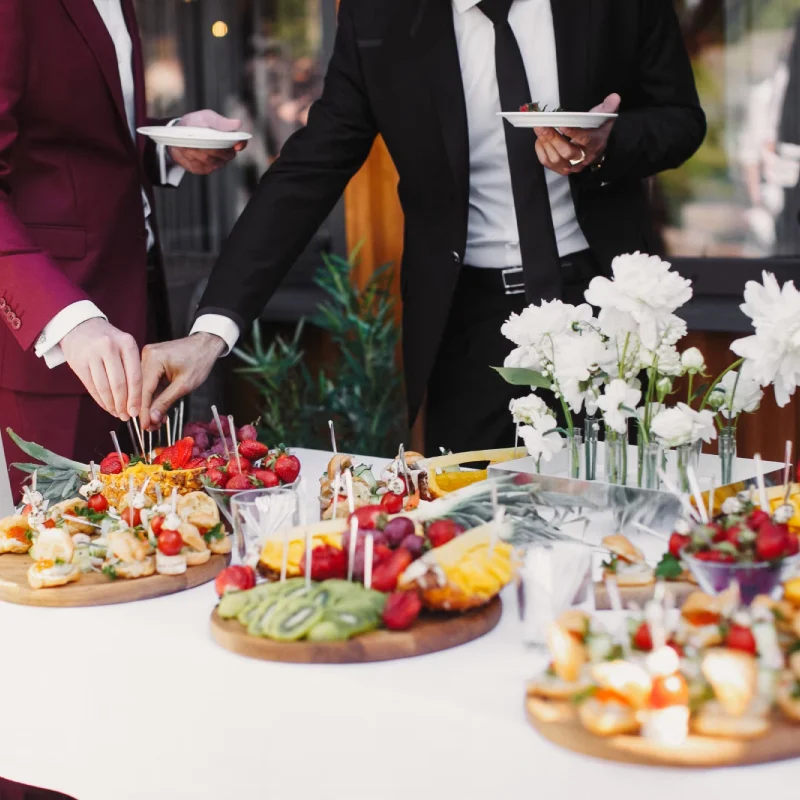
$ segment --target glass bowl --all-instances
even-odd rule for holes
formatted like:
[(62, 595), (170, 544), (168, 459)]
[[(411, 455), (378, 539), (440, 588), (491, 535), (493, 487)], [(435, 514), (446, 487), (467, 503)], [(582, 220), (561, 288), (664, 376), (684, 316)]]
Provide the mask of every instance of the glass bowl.
[(297, 491), (302, 478), (298, 477), (294, 483), (273, 487), (257, 489), (255, 487), (251, 489), (229, 490), (204, 484), (203, 490), (213, 498), (217, 505), (221, 513), (230, 526), (234, 523), (231, 508), (231, 498), (243, 492), (259, 491), (268, 493), (271, 491), (288, 490)]
[(690, 570), (702, 590), (710, 594), (718, 594), (726, 590), (735, 580), (738, 584), (742, 603), (749, 605), (757, 595), (768, 595), (781, 583), (795, 572), (800, 562), (800, 554), (788, 557), (772, 562), (750, 562), (722, 563), (699, 560), (683, 551), (680, 558)]

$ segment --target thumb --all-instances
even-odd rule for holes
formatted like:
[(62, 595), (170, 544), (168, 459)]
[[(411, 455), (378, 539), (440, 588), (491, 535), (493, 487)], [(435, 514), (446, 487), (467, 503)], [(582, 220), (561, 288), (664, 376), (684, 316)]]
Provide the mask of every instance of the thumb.
[(605, 98), (602, 103), (592, 109), (593, 112), (606, 113), (616, 113), (621, 103), (621, 97), (616, 93), (612, 93)]
[(227, 118), (213, 111), (209, 110), (208, 112), (208, 127), (218, 130), (228, 132), (234, 132), (239, 130), (242, 126), (241, 120)]

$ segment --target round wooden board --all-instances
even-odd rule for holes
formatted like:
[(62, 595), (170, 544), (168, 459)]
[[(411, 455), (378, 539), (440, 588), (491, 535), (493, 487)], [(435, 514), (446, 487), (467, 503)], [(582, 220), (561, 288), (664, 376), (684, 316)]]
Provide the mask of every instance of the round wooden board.
[(486, 606), (463, 614), (453, 615), (423, 614), (408, 631), (395, 631), (379, 630), (341, 642), (291, 642), (285, 643), (248, 635), (242, 625), (235, 620), (222, 620), (215, 609), (211, 616), (211, 633), (215, 641), (224, 648), (238, 654), (267, 661), (295, 663), (362, 663), (402, 659), (439, 651), (465, 644), (486, 634), (496, 626), (502, 614), (502, 601), (496, 598)]
[(771, 726), (765, 737), (749, 740), (737, 740), (690, 735), (683, 745), (670, 748), (655, 745), (642, 737), (630, 735), (603, 737), (597, 736), (585, 729), (579, 721), (571, 704), (547, 701), (528, 697), (526, 701), (526, 714), (529, 722), (541, 735), (558, 746), (588, 756), (621, 763), (661, 767), (702, 768), (744, 766), (800, 758), (800, 726), (793, 725), (777, 714), (773, 717)]
[[(620, 596), (625, 606), (636, 604), (642, 608), (653, 596), (656, 584), (654, 582), (646, 586), (636, 587), (619, 587)], [(698, 585), (687, 581), (666, 581), (665, 587), (673, 596), (679, 608), (690, 593), (701, 590)], [(595, 606), (597, 610), (608, 610), (612, 608), (605, 584), (597, 581), (594, 586)]]
[(178, 592), (199, 586), (213, 580), (230, 562), (230, 555), (213, 555), (206, 564), (188, 568), (184, 574), (175, 576), (155, 575), (143, 578), (111, 580), (101, 573), (82, 574), (78, 581), (62, 586), (36, 590), (31, 588), (27, 580), (27, 572), (33, 561), (28, 555), (5, 554), (0, 557), (0, 600), (23, 605), (50, 607), (78, 607), (108, 605), (149, 599)]

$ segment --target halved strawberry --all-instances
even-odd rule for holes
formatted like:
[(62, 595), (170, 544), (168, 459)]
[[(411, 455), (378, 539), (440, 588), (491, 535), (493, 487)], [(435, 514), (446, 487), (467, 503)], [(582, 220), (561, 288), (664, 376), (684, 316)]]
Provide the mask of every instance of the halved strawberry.
[(118, 454), (115, 452), (111, 452), (101, 461), (100, 468), (100, 472), (103, 474), (119, 474), (128, 466), (130, 459), (126, 454), (122, 454), (123, 463), (121, 466)]
[(172, 470), (178, 470), (185, 469), (187, 465), (192, 458), (192, 453), (194, 446), (194, 441), (192, 437), (185, 437), (175, 444), (166, 448), (158, 454), (154, 462), (155, 464), (168, 467)]
[(190, 470), (191, 469), (203, 468), (206, 466), (206, 462), (204, 458), (200, 457), (197, 457), (192, 459), (185, 465), (184, 469)]
[(254, 485), (251, 480), (249, 475), (245, 474), (235, 474), (230, 478), (225, 486), (226, 490), (233, 490), (242, 491), (254, 488)]
[(223, 467), (226, 462), (224, 457), (219, 455), (210, 455), (206, 460), (206, 465), (208, 468), (215, 467)]

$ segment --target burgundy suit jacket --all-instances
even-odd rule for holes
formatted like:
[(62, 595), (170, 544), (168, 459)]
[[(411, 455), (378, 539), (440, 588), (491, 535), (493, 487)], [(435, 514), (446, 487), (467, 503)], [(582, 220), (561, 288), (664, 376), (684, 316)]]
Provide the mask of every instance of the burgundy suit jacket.
[[(78, 394), (86, 390), (66, 365), (50, 371), (32, 350), (44, 326), (65, 306), (85, 298), (94, 301), (115, 326), (131, 334), (143, 345), (146, 321), (146, 236), (140, 187), (144, 187), (152, 204), (152, 181), (157, 175), (156, 150), (140, 136), (134, 142), (129, 133), (113, 42), (92, 0), (0, 0), (0, 389), (51, 394)], [(142, 51), (131, 0), (121, 0), (132, 39), (137, 126), (147, 123)]]

